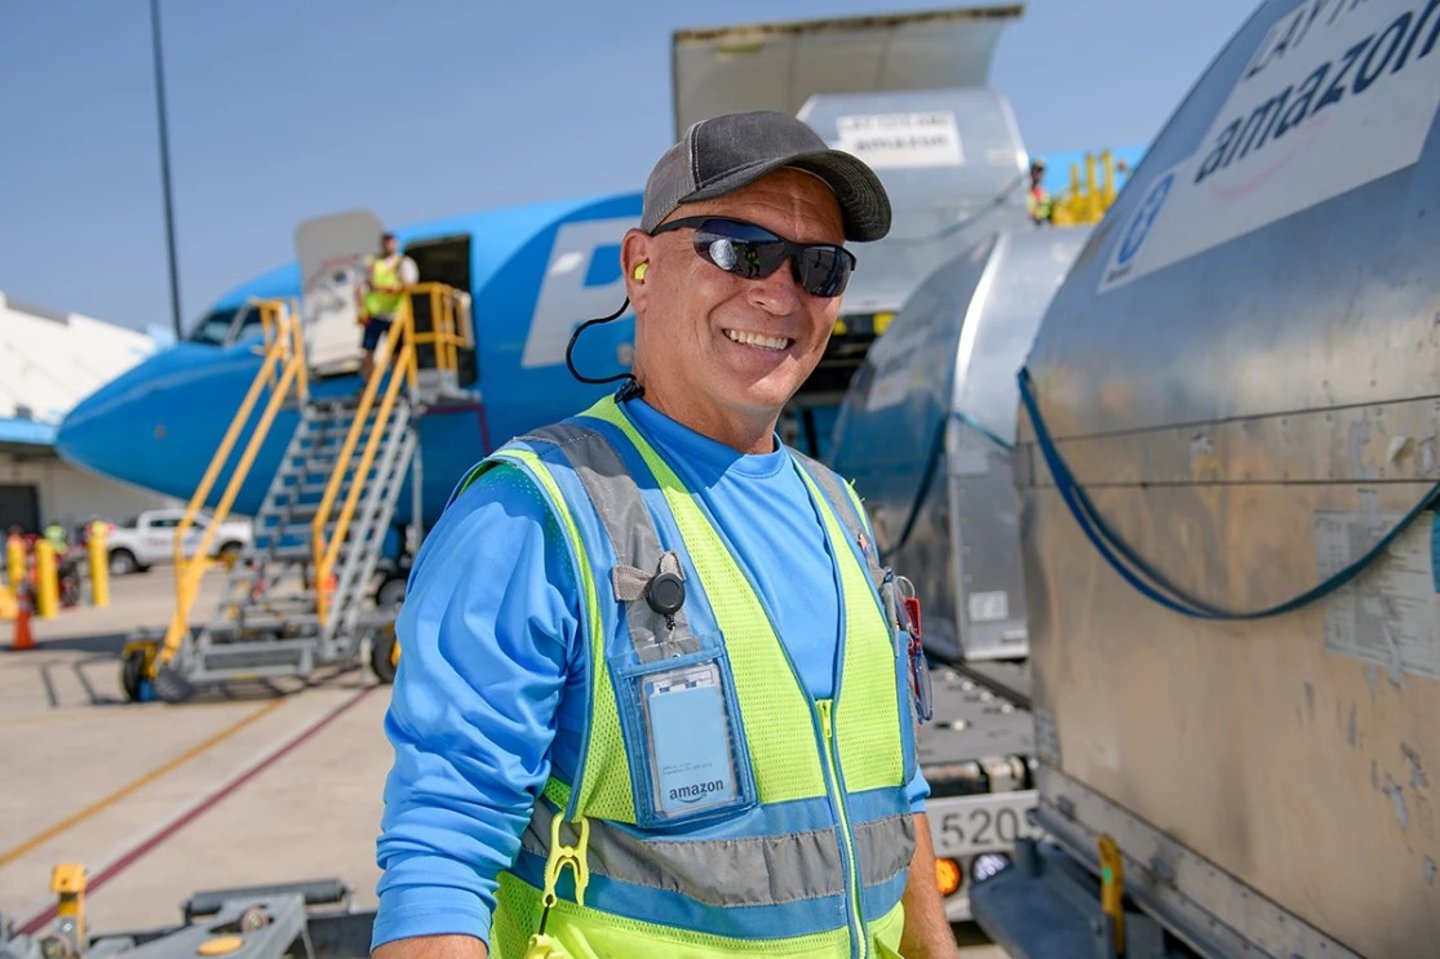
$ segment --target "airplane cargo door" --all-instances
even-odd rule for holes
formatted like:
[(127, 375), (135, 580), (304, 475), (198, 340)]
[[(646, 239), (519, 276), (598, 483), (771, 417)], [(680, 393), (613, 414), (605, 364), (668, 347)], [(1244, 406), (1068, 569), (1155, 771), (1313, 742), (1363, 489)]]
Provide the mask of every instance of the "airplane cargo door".
[[(415, 262), (420, 282), (439, 282), (471, 295), (471, 238), (469, 233), (414, 241), (403, 252)], [(458, 361), (459, 385), (464, 388), (474, 383), (480, 378), (475, 349), (459, 350)], [(425, 332), (431, 329), (428, 300), (418, 297), (414, 303), (414, 318), (417, 332)], [(433, 366), (435, 362), (434, 347), (427, 345), (420, 348), (418, 359), (421, 368)], [(475, 320), (474, 338), (477, 346), (479, 337), (478, 318), (471, 318)]]

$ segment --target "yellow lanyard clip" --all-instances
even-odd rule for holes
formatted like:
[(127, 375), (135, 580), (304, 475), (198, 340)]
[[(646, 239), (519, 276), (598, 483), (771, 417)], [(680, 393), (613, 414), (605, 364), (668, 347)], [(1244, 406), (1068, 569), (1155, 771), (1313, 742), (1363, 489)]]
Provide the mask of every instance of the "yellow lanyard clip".
[(587, 854), (589, 828), (588, 819), (582, 816), (577, 819), (579, 837), (576, 845), (569, 846), (561, 844), (561, 829), (563, 817), (557, 814), (552, 821), (551, 832), (551, 846), (545, 869), (542, 903), (546, 911), (558, 901), (555, 890), (562, 869), (569, 866), (575, 873), (575, 897), (578, 905), (584, 906), (584, 893), (589, 877)]

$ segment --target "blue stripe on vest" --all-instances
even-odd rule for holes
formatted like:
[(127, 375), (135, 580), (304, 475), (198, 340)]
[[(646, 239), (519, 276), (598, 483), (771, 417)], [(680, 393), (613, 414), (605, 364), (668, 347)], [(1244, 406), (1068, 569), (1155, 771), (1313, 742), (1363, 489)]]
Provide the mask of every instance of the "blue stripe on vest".
[(864, 920), (867, 924), (875, 922), (887, 914), (903, 896), (908, 871), (902, 871), (890, 879), (875, 885), (866, 887), (861, 891), (861, 908)]
[(910, 809), (908, 800), (903, 789), (898, 791), (889, 787), (881, 787), (861, 792), (846, 793), (846, 807), (851, 819), (861, 822), (872, 821), (908, 813)]

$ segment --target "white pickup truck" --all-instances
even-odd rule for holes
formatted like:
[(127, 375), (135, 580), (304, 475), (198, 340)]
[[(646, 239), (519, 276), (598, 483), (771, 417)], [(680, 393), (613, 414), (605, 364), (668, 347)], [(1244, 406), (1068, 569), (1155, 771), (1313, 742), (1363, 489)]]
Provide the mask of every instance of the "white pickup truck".
[[(152, 565), (173, 561), (175, 531), (184, 517), (184, 509), (161, 509), (143, 512), (119, 525), (110, 532), (107, 545), (111, 575), (125, 575), (146, 570)], [(227, 521), (221, 524), (211, 542), (209, 554), (213, 557), (237, 556), (252, 543), (252, 530), (248, 521)], [(206, 514), (197, 514), (193, 524), (186, 534), (185, 550), (189, 556), (198, 548), (211, 520)]]

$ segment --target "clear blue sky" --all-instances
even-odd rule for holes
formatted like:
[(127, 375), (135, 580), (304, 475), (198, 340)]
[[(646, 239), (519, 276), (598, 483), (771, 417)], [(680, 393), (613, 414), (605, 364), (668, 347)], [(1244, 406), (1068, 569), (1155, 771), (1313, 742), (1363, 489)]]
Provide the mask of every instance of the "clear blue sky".
[[(653, 160), (671, 140), (669, 35), (679, 28), (959, 6), (908, 0), (734, 0), (717, 5), (639, 0), (537, 0), (512, 4), (471, 0), (246, 0), (161, 0), (183, 315), (187, 328), (225, 288), (293, 257), (293, 226), (308, 216), (363, 206), (393, 224), (514, 203), (640, 188)], [(0, 289), (18, 298), (135, 327), (170, 324), (147, 0), (5, 0), (0, 46)], [(1217, 51), (1256, 6), (1255, 0), (1183, 3), (1148, 0), (1034, 0), (1000, 38), (991, 84), (1009, 97), (1030, 152), (1147, 144)]]

